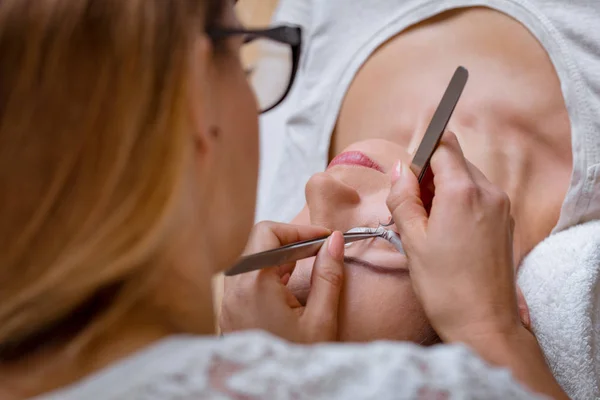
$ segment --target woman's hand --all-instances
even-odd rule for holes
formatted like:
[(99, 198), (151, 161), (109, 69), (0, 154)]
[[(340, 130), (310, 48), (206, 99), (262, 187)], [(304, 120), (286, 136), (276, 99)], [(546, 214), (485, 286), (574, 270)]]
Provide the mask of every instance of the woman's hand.
[(431, 161), (430, 166), (433, 173), (434, 195), (429, 217), (421, 201), (419, 185), (415, 176), (408, 167), (400, 165), (394, 172), (395, 181), (388, 199), (388, 205), (398, 228), (409, 262), (412, 283), (415, 291), (435, 330), (445, 342), (463, 339), (469, 337), (513, 332), (521, 326), (518, 312), (512, 246), (513, 219), (510, 214), (510, 202), (507, 195), (489, 182), (481, 172), (464, 158), (456, 137), (452, 134), (446, 134)]
[(412, 284), (415, 292), (434, 328), (444, 342), (465, 342), (489, 362), (511, 368), (514, 375), (535, 390), (559, 398), (566, 397), (552, 375), (536, 340), (520, 321), (513, 261), (512, 240), (514, 222), (510, 214), (510, 202), (507, 195), (488, 181), (480, 171), (466, 160), (455, 135), (447, 132), (431, 160), (430, 166), (433, 173), (434, 193), (429, 216), (423, 205), (418, 181), (408, 166), (399, 164), (394, 172), (394, 183), (387, 202), (399, 232), (408, 258)]
[[(334, 232), (321, 248), (316, 258), (311, 280), (311, 290), (306, 306), (302, 306), (286, 286), (296, 264), (283, 265), (225, 278), (225, 286), (220, 323), (220, 327), (223, 332), (252, 329), (262, 329), (288, 340), (299, 343), (309, 343), (335, 340), (337, 336), (337, 319), (339, 300), (343, 279), (343, 265), (344, 241), (340, 232)], [(324, 236), (332, 232), (324, 228), (268, 222), (261, 222), (255, 226), (251, 234), (245, 253), (248, 254), (275, 248), (300, 240), (306, 240)]]

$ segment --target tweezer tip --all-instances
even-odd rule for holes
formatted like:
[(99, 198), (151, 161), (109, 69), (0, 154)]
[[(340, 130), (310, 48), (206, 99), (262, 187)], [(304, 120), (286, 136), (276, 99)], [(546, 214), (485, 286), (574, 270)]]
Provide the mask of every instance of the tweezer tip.
[(358, 227), (350, 229), (347, 233), (352, 233), (356, 232), (363, 233), (372, 233), (386, 240), (392, 244), (400, 253), (405, 254), (399, 235), (393, 231), (388, 230), (381, 226), (376, 228), (364, 227)]
[(457, 72), (464, 74), (467, 78), (469, 75), (469, 73), (467, 69), (463, 66), (459, 66), (456, 71)]

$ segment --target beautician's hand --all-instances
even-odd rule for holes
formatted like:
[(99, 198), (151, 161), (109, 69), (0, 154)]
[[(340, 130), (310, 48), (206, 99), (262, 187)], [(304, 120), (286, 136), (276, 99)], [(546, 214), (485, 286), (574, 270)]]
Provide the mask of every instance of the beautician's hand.
[(405, 164), (393, 172), (395, 181), (388, 199), (388, 204), (400, 234), (409, 262), (412, 283), (416, 294), (436, 331), (444, 341), (464, 340), (466, 337), (515, 332), (521, 325), (518, 313), (512, 246), (513, 221), (510, 214), (510, 202), (507, 195), (488, 181), (482, 173), (465, 159), (456, 137), (447, 132), (432, 159), (430, 165), (433, 175), (434, 195), (429, 217), (420, 199), (419, 185), (415, 176)]
[[(220, 321), (220, 328), (225, 333), (239, 330), (262, 329), (288, 340), (299, 343), (310, 343), (335, 340), (337, 336), (337, 319), (339, 300), (343, 279), (343, 265), (344, 241), (340, 232), (334, 232), (320, 250), (316, 258), (312, 275), (311, 290), (306, 306), (302, 306), (286, 286), (295, 264), (284, 265), (225, 278), (225, 288)], [(311, 239), (332, 233), (324, 228), (267, 222), (262, 222), (254, 227), (245, 254), (271, 249), (297, 241)]]
[(521, 324), (517, 304), (512, 246), (513, 221), (510, 214), (510, 202), (506, 194), (490, 183), (480, 171), (465, 159), (455, 135), (447, 132), (431, 161), (431, 169), (433, 173), (434, 193), (429, 216), (422, 204), (419, 185), (415, 176), (405, 164), (394, 172), (396, 179), (387, 201), (407, 255), (413, 287), (434, 329), (445, 342), (464, 342), (488, 362), (510, 368), (515, 377), (533, 389), (557, 399), (568, 398), (553, 377), (535, 337)]

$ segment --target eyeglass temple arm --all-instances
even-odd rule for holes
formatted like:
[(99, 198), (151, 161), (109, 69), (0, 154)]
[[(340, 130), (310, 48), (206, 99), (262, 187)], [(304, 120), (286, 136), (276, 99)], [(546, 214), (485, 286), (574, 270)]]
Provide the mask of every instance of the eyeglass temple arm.
[(284, 25), (266, 29), (253, 29), (249, 30), (243, 29), (239, 29), (217, 28), (208, 30), (207, 32), (213, 39), (223, 38), (234, 35), (246, 35), (246, 42), (248, 42), (258, 38), (267, 38), (279, 42), (288, 44), (293, 46), (297, 46), (301, 44), (301, 31), (302, 33), (301, 27)]

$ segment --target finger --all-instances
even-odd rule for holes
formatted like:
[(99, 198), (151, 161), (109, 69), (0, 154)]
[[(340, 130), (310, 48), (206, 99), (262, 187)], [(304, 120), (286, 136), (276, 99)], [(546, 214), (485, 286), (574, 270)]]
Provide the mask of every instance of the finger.
[(291, 263), (281, 265), (276, 267), (276, 272), (279, 277), (283, 277), (283, 276), (287, 275), (291, 276), (295, 268), (296, 264), (295, 262), (291, 262)]
[(515, 221), (511, 214), (510, 218), (510, 222), (509, 231), (512, 237), (513, 234), (514, 236), (515, 225)]
[(472, 180), (467, 163), (457, 138), (454, 133), (447, 131), (444, 135), (437, 149), (430, 160), (430, 167), (434, 175), (434, 179), (436, 190), (443, 186), (446, 182), (452, 184), (457, 181)]
[(523, 325), (527, 330), (531, 330), (531, 323), (529, 310), (524, 296), (518, 284), (516, 289), (517, 293), (517, 301), (519, 317)]
[(413, 242), (415, 244), (424, 240), (427, 223), (427, 214), (420, 196), (420, 190), (417, 178), (407, 166), (398, 161), (394, 167), (392, 180), (394, 181), (387, 199), (387, 204), (403, 242), (406, 246), (409, 252)]
[(514, 232), (514, 226), (515, 222), (510, 213), (511, 204), (509, 195), (501, 189), (488, 180), (481, 170), (480, 170), (466, 159), (467, 166), (474, 181), (476, 186), (482, 190), (486, 195), (487, 201), (499, 206), (501, 206), (508, 215), (509, 223), (507, 226), (511, 239)]
[(333, 340), (337, 333), (337, 320), (340, 294), (341, 292), (344, 274), (344, 265), (343, 261), (344, 253), (344, 242), (342, 234), (336, 231), (331, 236), (319, 252), (316, 258), (311, 277), (311, 288), (303, 315), (309, 330), (315, 334), (323, 335), (329, 339)]
[(332, 232), (330, 230), (322, 227), (310, 225), (297, 225), (267, 221), (263, 221), (255, 225), (250, 235), (249, 241), (244, 252), (246, 254), (273, 249), (293, 242), (312, 239), (328, 235)]
[(483, 173), (483, 172), (470, 162), (465, 159), (466, 166), (470, 175), (473, 180), (478, 186), (488, 188), (492, 187), (492, 184)]
[(280, 284), (281, 284), (280, 288), (283, 294), (283, 298), (286, 304), (289, 308), (294, 309), (301, 313), (303, 306), (302, 305), (287, 286), (287, 282), (285, 283), (281, 282)]
[(282, 284), (287, 286), (291, 277), (291, 274), (287, 273), (282, 276), (281, 277), (281, 282)]
[[(479, 168), (466, 159), (456, 136), (453, 132), (447, 131), (440, 145), (446, 146), (442, 150), (440, 155), (436, 157), (436, 161), (431, 160), (438, 163), (440, 162), (439, 158), (441, 155), (442, 159), (441, 162), (446, 162), (455, 167), (454, 172), (459, 174), (457, 176), (465, 178), (468, 176), (479, 186), (485, 188), (491, 188), (492, 184)], [(448, 169), (447, 167), (443, 167), (442, 174), (444, 174)], [(463, 169), (466, 169), (468, 175), (465, 175)]]

